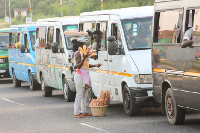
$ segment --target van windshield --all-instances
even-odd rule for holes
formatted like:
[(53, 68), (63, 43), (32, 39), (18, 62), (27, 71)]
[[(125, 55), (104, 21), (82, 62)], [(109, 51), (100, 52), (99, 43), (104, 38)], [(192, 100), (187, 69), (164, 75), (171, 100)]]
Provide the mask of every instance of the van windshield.
[[(64, 33), (65, 38), (66, 46), (68, 50), (72, 50), (73, 48), (73, 44), (71, 43), (72, 39), (72, 37), (67, 37)], [(62, 26), (63, 28), (63, 32), (65, 32), (67, 30), (78, 30), (78, 25), (64, 25)]]
[(36, 40), (35, 42), (36, 36), (36, 31), (31, 31), (29, 32), (30, 36), (30, 40), (31, 44), (33, 50), (35, 50), (35, 46)]
[(147, 17), (143, 18), (139, 18), (129, 19), (122, 20), (122, 26), (124, 31), (126, 42), (128, 46), (129, 50), (149, 49), (151, 48), (151, 40), (152, 22), (152, 17)]
[(9, 33), (0, 33), (0, 49), (4, 49), (7, 48), (8, 42), (9, 44)]

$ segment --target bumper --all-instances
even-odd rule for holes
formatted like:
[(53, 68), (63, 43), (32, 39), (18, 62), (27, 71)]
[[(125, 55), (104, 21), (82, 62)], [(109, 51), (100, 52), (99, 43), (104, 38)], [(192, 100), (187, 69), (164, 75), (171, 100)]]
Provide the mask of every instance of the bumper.
[(9, 76), (9, 68), (3, 68), (5, 69), (0, 69), (0, 75), (7, 75), (8, 74)]
[(135, 100), (135, 103), (142, 106), (142, 105), (152, 107), (156, 107), (161, 106), (154, 100), (153, 95), (153, 88), (151, 87), (149, 88), (130, 88), (130, 91), (134, 91), (133, 92)]

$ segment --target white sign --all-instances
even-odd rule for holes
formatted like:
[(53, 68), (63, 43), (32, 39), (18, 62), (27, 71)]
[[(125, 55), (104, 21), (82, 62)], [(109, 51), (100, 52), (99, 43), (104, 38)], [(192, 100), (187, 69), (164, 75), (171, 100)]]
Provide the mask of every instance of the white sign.
[(5, 17), (5, 23), (9, 23), (9, 17)]
[(32, 21), (31, 17), (26, 17), (26, 24), (29, 24), (31, 21), (32, 23)]

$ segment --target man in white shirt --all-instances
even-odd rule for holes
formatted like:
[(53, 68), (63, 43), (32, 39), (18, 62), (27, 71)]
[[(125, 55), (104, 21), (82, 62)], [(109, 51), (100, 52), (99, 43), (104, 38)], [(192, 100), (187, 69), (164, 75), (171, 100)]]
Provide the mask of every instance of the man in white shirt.
[(190, 39), (192, 39), (193, 29), (193, 27), (190, 28), (185, 32), (182, 43), (181, 44), (182, 48), (184, 48), (192, 44), (194, 42)]

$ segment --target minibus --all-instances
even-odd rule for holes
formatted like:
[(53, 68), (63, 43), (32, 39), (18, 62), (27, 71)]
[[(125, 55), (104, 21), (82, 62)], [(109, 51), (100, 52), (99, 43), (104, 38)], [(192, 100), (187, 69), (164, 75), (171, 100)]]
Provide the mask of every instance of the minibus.
[(13, 83), (14, 87), (19, 87), (21, 86), (21, 82), (24, 81), (29, 82), (30, 86), (30, 90), (32, 90), (39, 89), (39, 85), (36, 79), (35, 58), (35, 43), (36, 29), (36, 25), (34, 24), (25, 24), (21, 25), (13, 25), (10, 27), (9, 38), (9, 51), (8, 49), (9, 55), (9, 71), (10, 75), (13, 79)]
[[(200, 82), (200, 29), (199, 27), (200, 23), (199, 19), (200, 13), (200, 1), (194, 0), (156, 0), (154, 7), (155, 8), (154, 15), (152, 43), (153, 56), (152, 60), (153, 72), (153, 91), (154, 97), (162, 106), (163, 113), (166, 113), (168, 120), (170, 124), (180, 124), (184, 122), (185, 118), (185, 114), (187, 109), (198, 110), (200, 109), (200, 88), (199, 90)], [(191, 42), (184, 46), (185, 42)]]
[(8, 55), (8, 50), (7, 46), (9, 42), (9, 28), (5, 28), (7, 29), (0, 29), (0, 78), (2, 74), (4, 77), (9, 77), (9, 70)]
[(75, 97), (75, 93), (76, 91), (74, 83), (72, 79), (73, 78), (73, 74), (70, 69), (70, 66), (73, 66), (73, 50), (72, 37), (69, 37), (64, 34), (65, 31), (73, 30), (77, 30), (78, 32), (78, 27), (79, 17), (69, 16), (68, 17), (56, 18), (43, 19), (39, 19), (36, 23), (37, 30), (37, 36), (38, 46), (36, 46), (36, 61), (37, 79), (41, 86), (43, 96), (46, 97), (52, 96), (52, 90), (55, 89), (63, 90), (64, 97), (67, 102), (69, 101), (73, 101)]
[[(124, 110), (127, 115), (131, 116), (140, 114), (140, 110), (142, 106), (159, 106), (154, 100), (152, 95), (153, 89), (152, 79), (151, 56), (151, 38), (152, 22), (154, 7), (152, 6), (148, 6), (144, 7), (135, 7), (109, 10), (89, 12), (81, 13), (80, 18), (79, 31), (87, 32), (92, 33), (95, 31), (101, 31), (102, 37), (101, 43), (97, 51), (98, 59), (89, 59), (89, 64), (95, 64), (100, 63), (102, 64), (100, 68), (94, 68), (90, 69), (90, 76), (92, 84), (92, 88), (90, 92), (90, 99), (92, 98), (99, 97), (101, 90), (107, 90), (111, 91), (111, 100), (114, 101), (123, 103)], [(90, 44), (91, 48), (94, 43), (94, 39), (92, 34), (91, 36)]]

